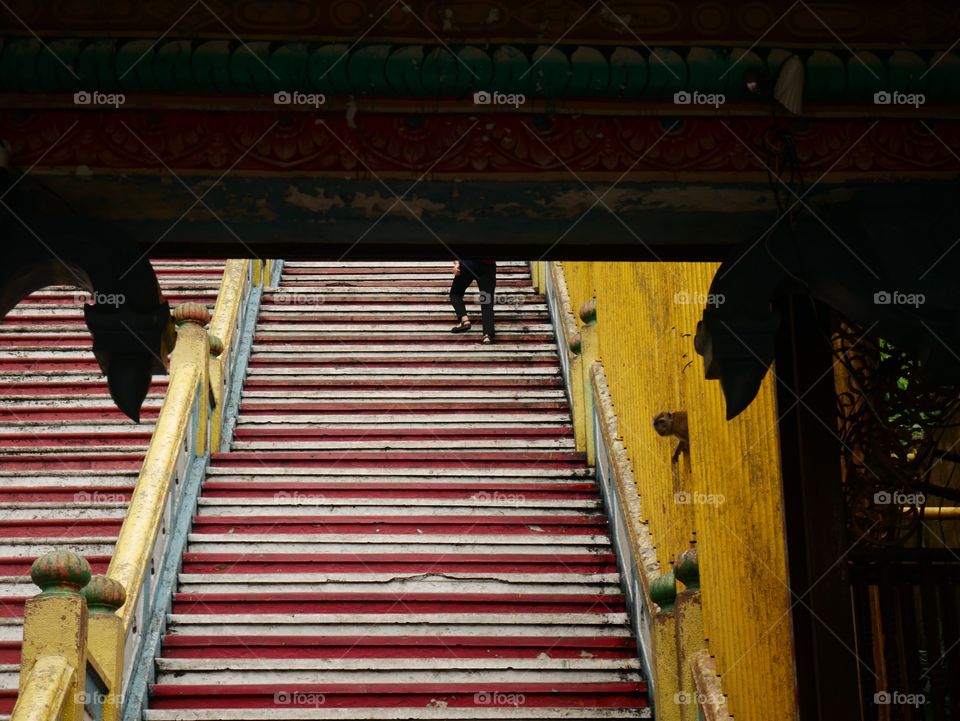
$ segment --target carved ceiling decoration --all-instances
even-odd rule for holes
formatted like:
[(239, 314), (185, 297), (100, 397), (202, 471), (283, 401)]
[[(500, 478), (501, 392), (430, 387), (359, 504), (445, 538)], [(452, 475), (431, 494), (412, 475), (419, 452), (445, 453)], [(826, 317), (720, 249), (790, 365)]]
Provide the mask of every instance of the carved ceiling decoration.
[(681, 43), (690, 38), (713, 38), (718, 44), (743, 43), (748, 47), (761, 37), (767, 43), (839, 46), (838, 37), (851, 46), (904, 46), (949, 47), (956, 39), (956, 28), (960, 26), (960, 7), (952, 0), (873, 0), (868, 3), (789, 3), (770, 0), (610, 0), (601, 4), (570, 0), (531, 0), (515, 2), (504, 0), (406, 0), (407, 9), (391, 0), (343, 0), (327, 2), (256, 0), (209, 0), (201, 4), (187, 0), (159, 3), (136, 3), (125, 0), (97, 2), (30, 0), (8, 0), (5, 4), (24, 24), (7, 13), (0, 14), (0, 32), (28, 36), (24, 23), (36, 34), (136, 35), (156, 37), (173, 32), (173, 36), (233, 38), (234, 33), (246, 40), (290, 36), (308, 39), (355, 39), (364, 33), (370, 41), (385, 39), (432, 42), (437, 34), (448, 42), (517, 39), (550, 43), (563, 36), (572, 42), (628, 43)]
[(550, 99), (575, 97), (638, 100), (671, 100), (678, 91), (721, 94), (730, 102), (749, 98), (761, 113), (767, 106), (745, 92), (744, 73), (759, 68), (774, 77), (785, 61), (797, 52), (805, 64), (805, 103), (863, 102), (872, 112), (885, 109), (873, 103), (876, 92), (924, 93), (923, 108), (960, 101), (960, 55), (954, 52), (897, 50), (856, 53), (806, 50), (690, 47), (595, 47), (565, 44), (554, 46), (462, 46), (454, 50), (441, 45), (327, 44), (253, 42), (245, 44), (232, 40), (58, 38), (44, 42), (32, 37), (12, 39), (0, 45), (0, 91), (31, 92), (120, 91), (126, 93), (181, 93), (268, 94), (280, 90), (320, 93), (332, 96), (470, 97), (474, 91), (484, 89)]
[[(422, 116), (391, 114), (346, 116), (342, 113), (295, 113), (279, 117), (264, 113), (148, 112), (89, 111), (0, 112), (0, 135), (12, 143), (13, 155), (23, 167), (83, 169), (167, 173), (165, 166), (178, 171), (221, 172), (234, 165), (231, 175), (285, 172), (367, 177), (371, 174), (410, 173), (416, 176), (429, 169), (431, 178), (528, 175), (544, 178), (617, 177), (630, 169), (629, 180), (694, 178), (766, 183), (764, 136), (771, 122), (764, 118), (690, 118), (676, 119), (641, 117), (607, 118), (545, 117), (519, 114)], [(945, 147), (960, 148), (960, 124), (943, 122), (796, 119), (782, 122), (792, 136), (805, 173), (828, 184), (845, 179), (950, 177), (960, 171), (960, 158)]]

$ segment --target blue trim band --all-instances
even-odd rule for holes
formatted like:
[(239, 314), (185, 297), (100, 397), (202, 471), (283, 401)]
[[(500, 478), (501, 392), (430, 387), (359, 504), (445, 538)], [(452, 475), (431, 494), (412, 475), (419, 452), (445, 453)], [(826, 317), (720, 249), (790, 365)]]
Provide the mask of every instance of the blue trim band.
[(175, 513), (164, 560), (157, 579), (149, 614), (144, 616), (149, 620), (136, 652), (129, 682), (124, 697), (121, 718), (125, 721), (141, 721), (149, 684), (155, 677), (155, 661), (166, 626), (167, 616), (170, 611), (173, 591), (177, 581), (192, 519), (196, 511), (200, 488), (210, 459), (209, 454), (193, 457), (187, 470), (178, 508)]

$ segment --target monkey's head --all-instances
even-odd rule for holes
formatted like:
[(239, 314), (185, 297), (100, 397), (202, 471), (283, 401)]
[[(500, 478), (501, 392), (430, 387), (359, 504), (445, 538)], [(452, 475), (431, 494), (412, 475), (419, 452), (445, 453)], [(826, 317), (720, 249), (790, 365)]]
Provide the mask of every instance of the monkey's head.
[(673, 433), (674, 418), (672, 412), (663, 412), (654, 417), (653, 423), (654, 428), (657, 433), (662, 436), (667, 436)]

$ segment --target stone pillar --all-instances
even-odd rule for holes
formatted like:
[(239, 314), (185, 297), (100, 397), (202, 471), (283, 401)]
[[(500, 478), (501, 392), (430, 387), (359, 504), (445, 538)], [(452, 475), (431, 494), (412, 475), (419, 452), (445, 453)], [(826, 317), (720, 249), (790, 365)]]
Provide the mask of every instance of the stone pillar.
[(199, 365), (201, 389), (194, 449), (195, 455), (202, 455), (206, 452), (209, 434), (210, 405), (208, 400), (209, 376), (209, 362), (210, 346), (205, 327), (211, 321), (211, 315), (206, 307), (198, 303), (188, 302), (177, 306), (172, 314), (177, 328), (177, 340), (172, 357), (171, 366), (172, 372), (176, 372), (178, 366), (194, 363)]
[(91, 568), (85, 559), (65, 549), (59, 549), (47, 553), (36, 560), (31, 569), (31, 579), (42, 589), (39, 594), (27, 600), (25, 605), (19, 693), (24, 691), (26, 681), (39, 660), (61, 657), (74, 672), (62, 708), (61, 721), (82, 721), (87, 661), (86, 649), (88, 624), (86, 600), (80, 591), (91, 578)]
[(123, 585), (103, 575), (94, 575), (82, 591), (86, 599), (89, 618), (88, 656), (95, 659), (109, 687), (109, 692), (102, 704), (102, 721), (118, 721), (120, 717), (124, 667), (124, 638), (122, 620), (115, 612), (125, 603), (126, 595)]
[(685, 585), (684, 590), (678, 592), (675, 603), (676, 629), (676, 644), (678, 669), (678, 696), (682, 721), (698, 721), (700, 701), (694, 679), (692, 663), (694, 654), (707, 647), (704, 636), (700, 594), (697, 550), (695, 546), (681, 553), (674, 564), (674, 574), (676, 579)]
[(652, 675), (653, 685), (654, 717), (659, 721), (681, 721), (680, 706), (677, 701), (676, 617), (675, 612), (676, 586), (673, 568), (655, 579), (649, 585), (649, 600), (659, 608), (651, 608), (651, 620), (650, 625), (652, 646), (651, 655), (654, 660), (654, 668), (647, 670)]
[(221, 339), (215, 336), (209, 336), (209, 381), (212, 394), (213, 406), (210, 425), (211, 431), (209, 446), (211, 453), (219, 451), (222, 427), (223, 410), (225, 390), (223, 381), (224, 375), (224, 370), (221, 356), (224, 350), (224, 345)]
[(594, 466), (596, 462), (596, 454), (594, 432), (594, 403), (592, 391), (592, 367), (599, 358), (599, 353), (596, 322), (597, 318), (597, 301), (593, 299), (584, 303), (579, 310), (579, 315), (583, 325), (580, 331), (583, 398), (584, 429), (585, 435), (585, 447), (588, 465)]
[(584, 409), (584, 392), (585, 388), (583, 380), (582, 345), (581, 336), (578, 332), (574, 337), (569, 339), (568, 357), (570, 372), (571, 409), (576, 451), (586, 452), (586, 419)]

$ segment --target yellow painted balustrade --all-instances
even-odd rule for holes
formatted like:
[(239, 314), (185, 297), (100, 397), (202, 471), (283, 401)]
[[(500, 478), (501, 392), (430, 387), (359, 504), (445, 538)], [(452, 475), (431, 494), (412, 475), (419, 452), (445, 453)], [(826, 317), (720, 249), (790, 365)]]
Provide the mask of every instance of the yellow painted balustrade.
[(260, 272), (256, 267), (264, 261), (252, 261), (241, 259), (227, 262), (209, 329), (210, 348), (212, 359), (209, 368), (211, 388), (213, 392), (215, 404), (212, 412), (211, 425), (211, 452), (219, 451), (222, 428), (223, 408), (227, 384), (229, 384), (227, 359), (233, 357), (239, 334), (235, 331), (240, 327), (241, 318), (245, 305), (245, 297), (249, 284), (252, 264), (255, 283), (258, 278), (266, 282), (270, 276), (270, 268)]
[[(218, 439), (226, 377), (253, 279), (268, 280), (271, 268), (262, 261), (233, 260), (227, 263), (213, 318), (202, 305), (187, 302), (174, 310), (178, 339), (170, 359), (170, 374), (167, 392), (106, 575), (91, 577), (87, 562), (66, 550), (55, 550), (38, 559), (31, 575), (44, 591), (26, 602), (19, 696), (11, 718), (15, 721), (81, 721), (85, 705), (99, 708), (103, 721), (116, 721), (120, 718), (121, 699), (133, 657), (144, 629), (152, 600), (145, 579), (163, 563), (176, 501), (174, 486), (179, 488), (192, 459), (206, 456)], [(90, 681), (105, 691), (90, 700), (86, 690)], [(210, 322), (211, 335), (203, 327)], [(212, 389), (215, 407), (209, 403)]]
[(27, 682), (18, 697), (12, 716), (16, 721), (67, 721), (71, 719), (82, 719), (82, 715), (77, 716), (73, 706), (67, 702), (77, 674), (66, 658), (60, 656), (44, 656), (37, 659), (26, 678)]
[[(696, 692), (703, 687), (703, 667), (715, 668), (724, 697), (702, 703), (711, 718), (735, 718), (739, 721), (777, 721), (796, 718), (792, 634), (774, 381), (768, 374), (755, 401), (736, 420), (726, 421), (722, 394), (718, 382), (704, 380), (703, 361), (694, 351), (693, 335), (706, 303), (722, 301), (706, 296), (717, 265), (706, 263), (567, 262), (548, 265), (544, 273), (562, 281), (580, 334), (595, 333), (596, 354), (616, 417), (616, 442), (622, 444), (639, 499), (634, 507), (651, 547), (633, 549), (637, 558), (656, 558), (644, 579), (646, 602), (651, 607), (649, 584), (653, 579), (660, 598), (672, 598), (665, 579), (658, 580), (694, 542), (699, 566), (699, 589), (681, 593), (652, 619), (660, 661), (654, 661), (656, 717), (665, 721), (697, 718)], [(671, 461), (678, 440), (657, 435), (652, 425), (655, 414), (666, 411), (686, 411), (689, 421), (690, 451)], [(591, 399), (574, 391), (574, 413), (587, 415), (587, 437), (592, 436), (593, 417), (583, 409)], [(579, 311), (595, 299), (596, 322), (584, 324)], [(585, 357), (581, 371), (588, 389), (596, 374)], [(676, 647), (666, 648), (667, 636), (675, 637)]]
[[(176, 345), (171, 356), (169, 385), (160, 414), (107, 571), (107, 576), (119, 582), (127, 591), (127, 601), (119, 611), (124, 635), (130, 628), (142, 598), (143, 582), (153, 556), (155, 543), (161, 527), (176, 468), (193, 423), (195, 423), (194, 454), (205, 454), (208, 434), (209, 406), (205, 399), (209, 381), (209, 341), (204, 327), (210, 320), (209, 311), (199, 304), (187, 303), (174, 309), (174, 317), (178, 325)], [(195, 403), (198, 407), (197, 419), (192, 414)]]

